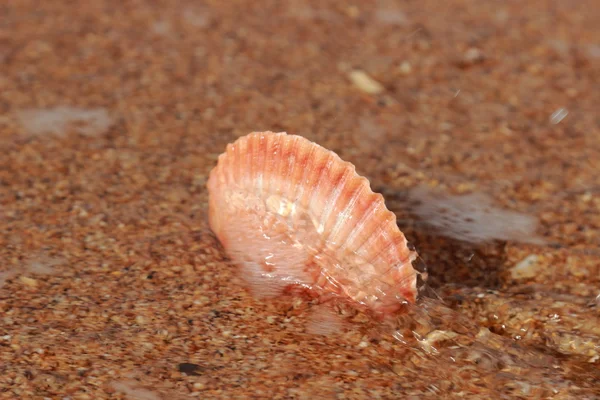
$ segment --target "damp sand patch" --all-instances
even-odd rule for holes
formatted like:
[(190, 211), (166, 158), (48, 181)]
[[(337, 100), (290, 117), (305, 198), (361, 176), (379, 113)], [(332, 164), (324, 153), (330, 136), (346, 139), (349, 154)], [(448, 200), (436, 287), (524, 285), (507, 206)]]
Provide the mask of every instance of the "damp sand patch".
[(6, 270), (0, 271), (0, 288), (2, 288), (8, 281), (20, 276), (20, 282), (25, 285), (33, 287), (37, 286), (37, 280), (30, 275), (41, 276), (48, 276), (55, 275), (59, 273), (58, 267), (65, 264), (66, 260), (60, 258), (56, 258), (43, 256), (37, 256), (17, 267)]
[(409, 198), (413, 211), (424, 223), (437, 230), (441, 235), (472, 243), (482, 243), (497, 240), (504, 240), (525, 243), (543, 245), (546, 241), (536, 233), (538, 228), (538, 219), (533, 216), (501, 208), (495, 205), (493, 199), (487, 195), (480, 193), (474, 193), (455, 196), (420, 187), (411, 191)]
[(58, 106), (56, 107), (41, 109), (26, 109), (18, 111), (16, 115), (18, 121), (26, 132), (30, 135), (34, 136), (55, 135), (61, 137), (65, 136), (68, 132), (75, 132), (82, 135), (90, 137), (97, 136), (106, 133), (115, 121), (106, 109), (102, 108), (85, 108), (66, 106)]

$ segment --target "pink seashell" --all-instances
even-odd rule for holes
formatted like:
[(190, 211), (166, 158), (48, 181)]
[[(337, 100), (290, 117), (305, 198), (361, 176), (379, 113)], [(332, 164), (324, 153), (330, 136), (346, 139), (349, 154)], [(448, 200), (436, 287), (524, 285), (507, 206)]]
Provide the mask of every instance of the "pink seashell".
[(276, 296), (288, 287), (299, 285), (325, 299), (334, 296), (343, 296), (378, 312), (386, 313), (396, 311), (405, 301), (414, 302), (416, 297), (416, 272), (411, 264), (418, 254), (408, 249), (406, 239), (397, 227), (395, 215), (385, 207), (383, 196), (372, 192), (368, 180), (356, 174), (354, 165), (342, 160), (334, 153), (302, 137), (282, 133), (262, 132), (249, 134), (228, 145), (225, 153), (219, 156), (218, 165), (211, 171), (208, 183), (209, 197), (209, 222), (212, 229), (233, 261), (241, 268), (242, 275), (257, 295)]

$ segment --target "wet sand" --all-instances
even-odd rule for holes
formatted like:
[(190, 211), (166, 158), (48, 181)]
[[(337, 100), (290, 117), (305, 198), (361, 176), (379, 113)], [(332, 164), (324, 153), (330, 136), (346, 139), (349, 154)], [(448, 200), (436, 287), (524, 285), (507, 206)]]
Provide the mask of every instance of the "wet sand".
[[(600, 103), (600, 10), (592, 0), (570, 5), (557, 1), (491, 3), (465, 0), (442, 6), (439, 1), (291, 2), (100, 1), (93, 4), (21, 1), (0, 4), (0, 399), (213, 399), (507, 398), (600, 399)], [(206, 179), (228, 142), (256, 130), (284, 131), (308, 137), (353, 163), (381, 194), (428, 269), (430, 289), (418, 307), (384, 328), (361, 313), (338, 306), (344, 322), (331, 332), (313, 324), (322, 307), (308, 298), (292, 295), (274, 300), (256, 299), (248, 291), (208, 227)]]

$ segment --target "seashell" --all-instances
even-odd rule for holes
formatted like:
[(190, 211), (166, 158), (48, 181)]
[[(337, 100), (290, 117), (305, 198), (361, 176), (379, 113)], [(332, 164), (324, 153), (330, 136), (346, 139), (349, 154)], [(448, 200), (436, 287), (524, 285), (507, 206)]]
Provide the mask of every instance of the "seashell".
[(219, 156), (217, 166), (211, 171), (207, 186), (209, 193), (209, 224), (231, 259), (241, 269), (242, 275), (256, 295), (269, 297), (277, 295), (290, 286), (305, 288), (324, 299), (342, 296), (375, 311), (385, 313), (396, 311), (404, 302), (415, 302), (417, 273), (411, 263), (418, 255), (407, 247), (407, 240), (397, 226), (395, 215), (386, 208), (382, 194), (372, 192), (368, 179), (358, 175), (353, 165), (340, 159), (338, 155), (302, 137), (284, 133), (260, 132), (247, 135), (228, 145), (225, 152)]

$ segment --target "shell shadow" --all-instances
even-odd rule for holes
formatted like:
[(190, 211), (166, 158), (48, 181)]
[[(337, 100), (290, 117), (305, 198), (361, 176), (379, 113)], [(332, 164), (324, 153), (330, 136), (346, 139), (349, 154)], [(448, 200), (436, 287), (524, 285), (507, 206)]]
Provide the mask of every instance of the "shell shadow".
[(465, 240), (464, 234), (454, 238), (438, 226), (429, 222), (423, 216), (413, 212), (418, 202), (409, 191), (401, 191), (383, 188), (376, 189), (385, 196), (387, 207), (396, 214), (398, 226), (419, 254), (415, 267), (419, 270), (427, 269), (427, 285), (434, 289), (447, 284), (453, 285), (494, 289), (500, 287), (502, 283), (502, 273), (506, 260), (506, 240), (492, 240), (485, 238), (478, 242)]

